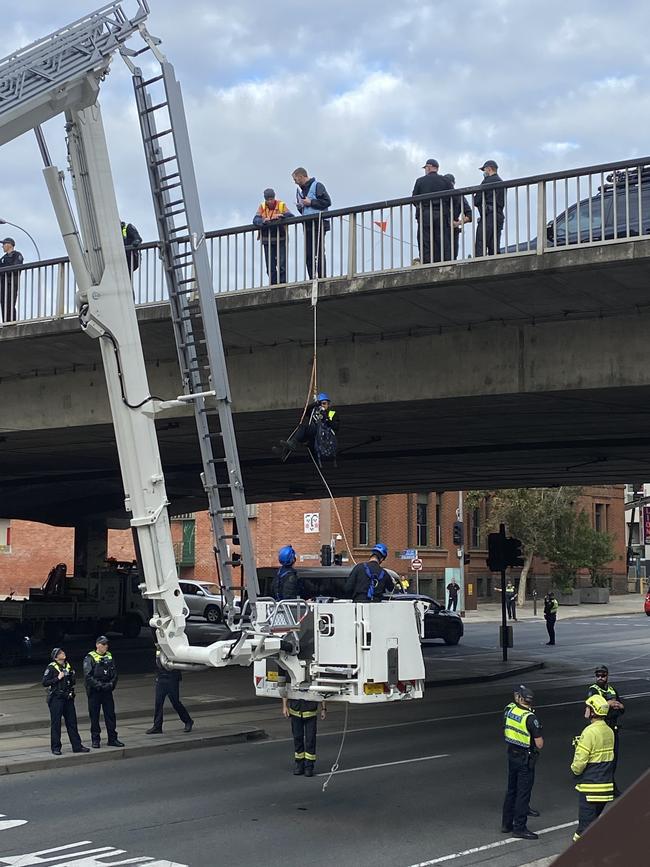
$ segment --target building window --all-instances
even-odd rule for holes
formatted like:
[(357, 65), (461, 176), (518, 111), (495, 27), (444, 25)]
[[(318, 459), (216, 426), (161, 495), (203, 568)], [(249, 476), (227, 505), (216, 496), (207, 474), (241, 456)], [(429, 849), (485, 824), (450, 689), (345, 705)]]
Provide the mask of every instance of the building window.
[(435, 514), (435, 543), (436, 547), (442, 547), (442, 493), (436, 493)]
[(607, 532), (607, 504), (597, 503), (594, 506), (594, 528), (598, 531), (603, 533)]
[(471, 510), (471, 535), (470, 544), (471, 548), (476, 549), (481, 548), (481, 532), (480, 519), (481, 517), (480, 508), (477, 507)]
[(376, 496), (374, 501), (375, 511), (375, 530), (374, 543), (381, 541), (381, 520), (380, 497)]
[(416, 547), (425, 547), (429, 544), (428, 537), (428, 494), (418, 494), (416, 502)]
[(8, 519), (0, 519), (0, 553), (9, 554), (11, 553), (11, 521)]
[(358, 545), (364, 547), (369, 545), (369, 505), (367, 497), (360, 497), (358, 500)]

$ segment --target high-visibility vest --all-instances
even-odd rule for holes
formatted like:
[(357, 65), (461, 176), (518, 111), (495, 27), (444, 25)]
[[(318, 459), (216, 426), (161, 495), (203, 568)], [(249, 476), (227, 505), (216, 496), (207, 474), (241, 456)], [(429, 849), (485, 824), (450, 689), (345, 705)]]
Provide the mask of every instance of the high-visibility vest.
[(520, 707), (514, 702), (508, 705), (506, 709), (504, 723), (504, 736), (507, 743), (525, 749), (529, 749), (531, 745), (531, 736), (526, 724), (528, 717), (532, 715), (532, 711)]
[(584, 795), (589, 802), (606, 802), (614, 800), (613, 764), (614, 760), (614, 733), (604, 720), (594, 720), (583, 731), (577, 740), (574, 757), (571, 769), (576, 776), (580, 776), (580, 781), (575, 787), (577, 791)]
[(94, 650), (89, 652), (89, 655), (93, 658), (94, 662), (99, 663), (108, 660), (112, 660), (112, 655), (108, 650), (103, 656)]
[[(302, 194), (302, 189), (300, 188), (296, 191), (297, 204), (301, 206), (303, 197), (312, 199), (316, 198), (316, 192), (317, 180), (314, 178), (310, 186), (306, 195)], [(302, 215), (317, 214), (321, 213), (321, 210), (313, 207), (305, 205), (302, 211)]]
[(283, 201), (277, 200), (274, 208), (269, 208), (266, 203), (266, 201), (262, 202), (260, 206), (260, 214), (263, 218), (273, 220), (285, 214), (288, 210), (287, 206)]
[(605, 689), (604, 689), (594, 682), (589, 688), (590, 691), (593, 690), (603, 698), (607, 701), (614, 699), (617, 699), (617, 692), (609, 683)]

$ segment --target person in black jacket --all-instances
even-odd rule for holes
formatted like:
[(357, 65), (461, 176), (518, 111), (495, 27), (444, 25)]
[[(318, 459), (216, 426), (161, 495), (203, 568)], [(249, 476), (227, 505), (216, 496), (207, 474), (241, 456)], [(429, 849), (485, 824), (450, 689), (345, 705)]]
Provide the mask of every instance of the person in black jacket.
[[(451, 260), (451, 212), (452, 196), (441, 196), (434, 199), (430, 198), (414, 204), (416, 220), (418, 224), (417, 235), (421, 264)], [(412, 193), (413, 197), (445, 192), (453, 188), (451, 183), (443, 176), (438, 174), (439, 162), (433, 158), (427, 160), (423, 168), (426, 174), (416, 180)]]
[(129, 273), (131, 274), (138, 269), (140, 262), (140, 255), (139, 248), (142, 243), (142, 239), (137, 229), (133, 224), (121, 222), (121, 229)]
[(485, 174), (481, 185), (487, 187), (486, 191), (474, 193), (474, 205), (480, 214), (477, 224), (475, 247), (475, 256), (499, 254), (500, 239), (505, 219), (504, 213), (505, 203), (505, 191), (503, 187), (491, 190), (490, 187), (502, 183), (502, 179), (498, 174), (498, 164), (493, 160), (487, 160), (480, 169)]
[(155, 685), (155, 704), (153, 725), (145, 734), (158, 734), (163, 732), (163, 708), (165, 700), (168, 697), (174, 709), (184, 724), (184, 733), (192, 732), (194, 722), (186, 708), (181, 702), (179, 692), (182, 675), (179, 670), (166, 670), (161, 663), (161, 657), (160, 649), (157, 645), (155, 659), (157, 671)]
[(312, 219), (305, 222), (305, 259), (307, 271), (311, 280), (315, 274), (319, 277), (326, 277), (325, 234), (330, 228), (329, 221), (321, 218), (320, 215), (331, 207), (331, 199), (324, 185), (313, 177), (309, 177), (307, 170), (303, 167), (297, 167), (291, 175), (298, 188), (296, 192), (296, 203), (299, 213), (304, 216), (315, 215)]
[(108, 639), (102, 635), (96, 639), (96, 649), (88, 654), (84, 659), (83, 666), (91, 727), (91, 740), (93, 748), (100, 748), (100, 738), (101, 732), (99, 719), (101, 709), (103, 712), (108, 738), (107, 742), (109, 746), (121, 747), (125, 745), (117, 737), (115, 708), (113, 694), (118, 678), (116, 666), (112, 655), (108, 650)]
[[(472, 221), (473, 215), (472, 207), (466, 197), (458, 195), (453, 197), (452, 204), (453, 234), (453, 259), (457, 261), (460, 245), (460, 238), (464, 224)], [(443, 176), (451, 185), (455, 189), (455, 176), (450, 173)]]
[(385, 588), (394, 586), (394, 582), (391, 576), (380, 566), (389, 553), (384, 543), (378, 543), (372, 548), (370, 559), (365, 563), (360, 563), (355, 566), (349, 576), (344, 586), (344, 596), (351, 599), (355, 602), (381, 602)]
[(285, 461), (291, 451), (297, 449), (300, 444), (306, 444), (319, 464), (324, 460), (335, 460), (337, 451), (337, 436), (339, 428), (339, 420), (336, 410), (332, 409), (329, 395), (325, 392), (321, 392), (316, 395), (316, 399), (308, 405), (303, 419), (285, 442), (282, 460)]
[(15, 249), (15, 242), (13, 238), (7, 237), (1, 242), (5, 254), (0, 259), (0, 268), (10, 268), (14, 270), (0, 271), (0, 311), (3, 323), (15, 322), (17, 318), (17, 304), (20, 274), (20, 267), (24, 262), (22, 254)]
[(78, 730), (77, 718), (74, 701), (75, 697), (75, 672), (67, 660), (65, 651), (61, 648), (53, 648), (51, 655), (51, 661), (43, 673), (42, 684), (47, 690), (47, 702), (49, 707), (51, 723), (51, 750), (54, 755), (60, 756), (62, 751), (61, 734), (61, 719), (65, 721), (66, 728), (73, 753), (88, 753), (89, 749), (82, 744)]

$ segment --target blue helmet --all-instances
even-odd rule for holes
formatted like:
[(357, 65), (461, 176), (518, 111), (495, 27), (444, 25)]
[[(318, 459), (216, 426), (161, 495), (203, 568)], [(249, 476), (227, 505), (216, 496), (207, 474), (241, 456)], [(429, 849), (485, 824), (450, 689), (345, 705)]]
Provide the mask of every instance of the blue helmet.
[(297, 560), (297, 556), (295, 551), (291, 545), (286, 545), (279, 549), (278, 554), (278, 559), (280, 564), (284, 566), (291, 566)]
[(388, 555), (388, 550), (386, 546), (382, 543), (378, 543), (372, 548), (371, 553), (376, 554), (380, 556), (383, 561)]
[(331, 403), (330, 398), (328, 394), (324, 392), (320, 392), (317, 396), (317, 402), (327, 401)]

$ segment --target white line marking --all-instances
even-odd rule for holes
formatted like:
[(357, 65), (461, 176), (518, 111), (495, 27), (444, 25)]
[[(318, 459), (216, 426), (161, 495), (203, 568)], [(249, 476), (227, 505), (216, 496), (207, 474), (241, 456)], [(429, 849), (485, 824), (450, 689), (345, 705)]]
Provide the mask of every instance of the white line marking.
[[(429, 867), (470, 855), (502, 847), (512, 843), (520, 842), (520, 838), (511, 837), (489, 844), (469, 849), (412, 865), (409, 867)], [(539, 835), (551, 833), (555, 831), (566, 829), (578, 824), (578, 820), (554, 826), (535, 832)]]
[(0, 831), (8, 830), (12, 828), (21, 826), (27, 823), (28, 820), (11, 820), (6, 818), (5, 814), (0, 814)]
[[(437, 754), (439, 755), (434, 755), (390, 762), (376, 764), (347, 769), (337, 770), (334, 775), (337, 776), (345, 773), (392, 766), (425, 761), (447, 757), (451, 754)], [(330, 775), (330, 772), (316, 774), (321, 777)]]

